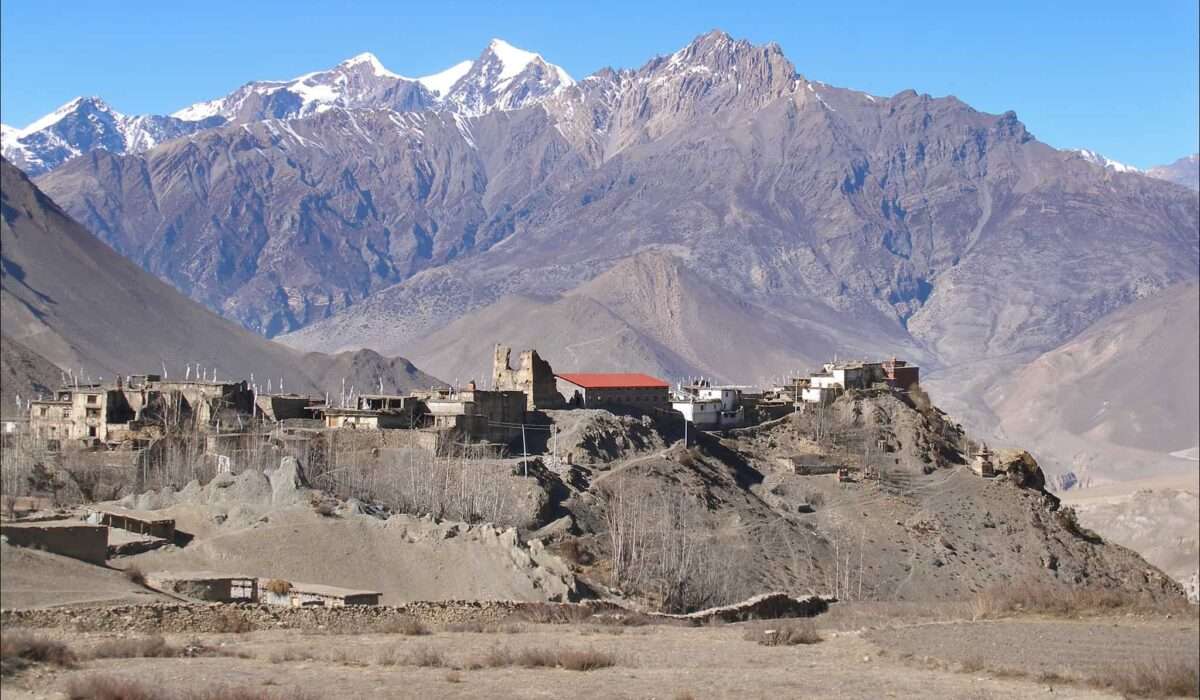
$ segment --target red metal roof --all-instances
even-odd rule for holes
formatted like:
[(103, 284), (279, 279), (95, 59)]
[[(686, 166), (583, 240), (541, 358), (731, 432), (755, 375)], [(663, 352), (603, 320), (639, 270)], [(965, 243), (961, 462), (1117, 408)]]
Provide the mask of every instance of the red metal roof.
[(646, 374), (634, 373), (567, 373), (565, 374), (556, 374), (555, 376), (578, 386), (589, 389), (610, 388), (669, 388), (669, 383)]

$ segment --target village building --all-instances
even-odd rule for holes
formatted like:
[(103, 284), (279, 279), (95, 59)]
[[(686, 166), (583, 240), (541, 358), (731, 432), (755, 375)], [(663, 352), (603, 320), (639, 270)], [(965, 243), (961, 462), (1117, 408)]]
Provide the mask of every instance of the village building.
[(239, 574), (226, 574), (203, 571), (194, 571), (180, 572), (162, 571), (146, 573), (145, 579), (148, 586), (161, 591), (180, 595), (197, 600), (221, 603), (255, 603), (260, 601), (258, 578)]
[(297, 394), (275, 394), (255, 393), (254, 397), (253, 418), (259, 418), (271, 422), (280, 422), (285, 420), (306, 419), (312, 418), (309, 408), (320, 404), (320, 398)]
[(105, 563), (108, 557), (108, 528), (101, 525), (84, 523), (76, 520), (57, 520), (53, 521), (23, 522), (7, 522), (0, 525), (0, 533), (9, 545), (36, 549), (101, 565)]
[(379, 410), (352, 408), (343, 408), (319, 406), (313, 409), (319, 411), (322, 417), (326, 428), (335, 429), (407, 429), (413, 427), (411, 414), (387, 409)]
[(317, 405), (308, 407), (309, 411), (324, 421), (325, 427), (332, 429), (410, 429), (416, 427), (425, 409), (423, 398), (414, 395), (366, 394), (357, 397), (356, 405), (349, 407), (336, 407)]
[(779, 462), (794, 474), (804, 476), (811, 476), (836, 473), (845, 468), (844, 463), (832, 456), (819, 453), (800, 453), (788, 457), (780, 458)]
[(136, 420), (164, 422), (170, 424), (190, 423), (201, 429), (219, 425), (222, 421), (233, 423), (254, 412), (254, 393), (246, 381), (222, 381), (192, 379), (174, 380), (151, 374), (130, 376), (122, 387), (119, 379), (116, 389), (121, 391), (136, 415)]
[(493, 442), (507, 442), (520, 435), (521, 426), (525, 421), (527, 398), (523, 391), (479, 390), (474, 382), (470, 382), (465, 389), (433, 391), (424, 401), (425, 412), (421, 419), (421, 427), (444, 431), (456, 431), (469, 440), (481, 440)]
[(863, 390), (878, 386), (884, 386), (905, 392), (919, 386), (919, 368), (904, 361), (893, 358), (882, 362), (869, 362), (861, 361), (825, 363), (821, 371), (811, 375), (806, 384), (800, 390), (800, 400), (806, 403), (828, 404), (846, 390)]
[(590, 408), (620, 406), (645, 410), (670, 408), (669, 383), (646, 374), (634, 373), (566, 373), (556, 375), (560, 393), (571, 398), (566, 401), (572, 407)]
[(98, 384), (88, 384), (59, 389), (53, 398), (35, 400), (30, 403), (30, 428), (35, 436), (50, 440), (75, 440), (94, 439), (102, 442), (107, 441), (110, 424), (126, 424), (136, 416), (120, 388), (111, 388)]
[(158, 374), (121, 376), (112, 384), (77, 384), (62, 386), (52, 397), (30, 401), (29, 432), (36, 437), (57, 443), (74, 440), (95, 444), (142, 444), (160, 436), (168, 426), (188, 425), (202, 431), (220, 429), (222, 425), (240, 425), (257, 411), (254, 394), (245, 381), (221, 382), (202, 380), (164, 380)]
[(492, 388), (499, 391), (523, 391), (527, 398), (527, 410), (532, 411), (537, 410), (562, 408), (565, 403), (558, 389), (554, 373), (550, 363), (540, 358), (535, 350), (524, 350), (520, 356), (520, 366), (513, 370), (510, 365), (511, 348), (497, 344), (494, 349)]
[(680, 387), (672, 401), (672, 408), (682, 414), (685, 419), (701, 430), (723, 430), (742, 427), (746, 424), (746, 412), (741, 400), (744, 387), (736, 386), (713, 386), (706, 382), (699, 382)]
[(919, 387), (919, 367), (909, 364), (905, 361), (893, 358), (882, 363), (883, 381), (893, 388), (905, 391)]
[(276, 579), (259, 579), (258, 586), (261, 602), (271, 605), (278, 605), (294, 607), (341, 607), (353, 605), (378, 605), (381, 593), (373, 591), (357, 590), (317, 584), (283, 582)]

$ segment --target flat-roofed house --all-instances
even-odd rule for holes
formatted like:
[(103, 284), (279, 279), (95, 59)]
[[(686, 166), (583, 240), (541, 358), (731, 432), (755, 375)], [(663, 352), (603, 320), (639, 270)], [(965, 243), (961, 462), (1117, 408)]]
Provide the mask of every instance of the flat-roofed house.
[(672, 407), (683, 415), (685, 419), (701, 430), (721, 430), (745, 426), (745, 412), (741, 403), (743, 386), (713, 386), (705, 382), (680, 387), (672, 403)]
[(565, 373), (556, 375), (560, 393), (568, 398), (568, 405), (589, 408), (611, 406), (623, 406), (642, 409), (670, 409), (669, 384), (662, 380), (642, 373)]

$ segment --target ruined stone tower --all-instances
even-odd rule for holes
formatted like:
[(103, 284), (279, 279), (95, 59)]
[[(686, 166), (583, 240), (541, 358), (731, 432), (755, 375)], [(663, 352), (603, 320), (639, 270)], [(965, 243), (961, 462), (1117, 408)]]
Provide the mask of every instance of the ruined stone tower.
[(527, 410), (551, 409), (563, 407), (564, 402), (557, 390), (557, 384), (551, 365), (540, 358), (535, 350), (526, 350), (521, 353), (519, 368), (513, 369), (510, 364), (511, 348), (497, 344), (494, 351), (493, 389), (503, 391), (525, 391), (527, 401)]

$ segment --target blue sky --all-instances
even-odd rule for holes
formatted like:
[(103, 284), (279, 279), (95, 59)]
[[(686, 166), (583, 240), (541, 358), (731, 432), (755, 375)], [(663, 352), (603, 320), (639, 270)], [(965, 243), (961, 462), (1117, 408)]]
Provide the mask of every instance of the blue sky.
[(846, 2), (598, 2), (594, 3), (456, 2), (300, 2), (207, 0), (197, 3), (126, 0), (114, 3), (5, 0), (0, 5), (0, 120), (19, 128), (77, 95), (100, 95), (122, 113), (167, 113), (190, 103), (222, 95), (250, 79), (286, 78), (330, 66), (361, 51), (372, 51), (394, 72), (419, 77), (476, 55), (493, 35), (543, 55), (578, 78), (604, 66), (636, 67), (654, 55), (669, 53), (710, 28), (719, 28), (757, 43), (777, 41), (804, 76), (886, 96), (908, 88), (937, 95), (953, 94), (985, 112), (1015, 111), (1035, 136), (1057, 147), (1087, 147), (1142, 168), (1200, 150), (1199, 3), (1195, 0), (1151, 0), (1139, 2)]

